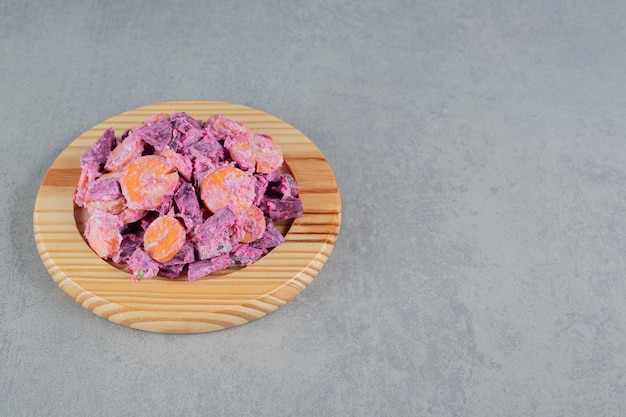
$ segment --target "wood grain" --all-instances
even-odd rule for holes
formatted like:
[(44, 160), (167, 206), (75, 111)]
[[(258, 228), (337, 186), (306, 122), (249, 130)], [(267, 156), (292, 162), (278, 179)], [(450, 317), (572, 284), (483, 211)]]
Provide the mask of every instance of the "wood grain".
[[(311, 283), (324, 265), (333, 248), (340, 228), (341, 208), (339, 191), (331, 168), (317, 147), (300, 131), (274, 116), (246, 106), (223, 102), (207, 101), (175, 101), (141, 107), (115, 116), (96, 125), (74, 140), (57, 158), (44, 177), (36, 199), (33, 219), (35, 239), (40, 256), (50, 275), (63, 291), (86, 309), (117, 324), (148, 331), (166, 333), (195, 333), (215, 331), (250, 322), (276, 310), (295, 297)], [(73, 195), (80, 173), (80, 156), (108, 127), (114, 127), (117, 136), (155, 113), (170, 113), (183, 110), (193, 117), (204, 120), (215, 114), (238, 120), (255, 132), (271, 135), (284, 151), (286, 169), (293, 174), (301, 188), (300, 192), (304, 207), (304, 216), (282, 226), (287, 241), (253, 265), (219, 272), (194, 282), (162, 278), (133, 282), (123, 268), (101, 259), (87, 246), (79, 231), (84, 227), (85, 213), (73, 205)]]

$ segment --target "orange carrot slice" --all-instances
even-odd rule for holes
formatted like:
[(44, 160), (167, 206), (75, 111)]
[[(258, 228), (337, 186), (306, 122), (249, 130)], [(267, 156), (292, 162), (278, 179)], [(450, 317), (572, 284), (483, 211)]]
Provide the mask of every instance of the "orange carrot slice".
[(100, 257), (106, 259), (114, 258), (119, 253), (122, 237), (119, 229), (121, 225), (119, 220), (114, 214), (97, 211), (92, 214), (85, 225), (85, 237), (90, 246), (96, 253)]
[(226, 207), (230, 208), (236, 215), (239, 215), (251, 206), (256, 196), (254, 182), (252, 178), (240, 169), (230, 166), (226, 166), (215, 171), (205, 176), (201, 184), (200, 193), (201, 199), (205, 205), (212, 213), (216, 213)]
[(241, 169), (245, 170), (254, 169), (256, 164), (256, 161), (253, 149), (251, 143), (252, 134), (243, 134), (235, 137), (232, 142), (229, 151), (231, 156)]
[(264, 214), (262, 210), (256, 206), (252, 205), (242, 213), (235, 221), (235, 234), (239, 242), (244, 243), (249, 243), (258, 240), (264, 234), (266, 227), (266, 222)]
[(154, 210), (159, 208), (168, 197), (172, 196), (179, 182), (179, 176), (173, 166), (168, 163), (163, 157), (156, 155), (147, 155), (134, 160), (128, 165), (120, 179), (122, 193), (126, 199), (127, 207), (133, 209)]
[(206, 124), (209, 130), (219, 139), (230, 138), (242, 133), (251, 133), (251, 130), (240, 122), (235, 120), (229, 119), (218, 114), (213, 116), (208, 119)]
[(112, 150), (105, 164), (105, 168), (109, 171), (116, 172), (122, 171), (130, 162), (140, 157), (144, 149), (144, 142), (137, 136), (133, 133), (130, 133), (116, 148)]
[(86, 198), (86, 208), (90, 214), (96, 211), (104, 211), (113, 214), (120, 214), (124, 209), (125, 205), (125, 201), (123, 197), (115, 200), (103, 201), (92, 201)]
[(139, 209), (132, 209), (125, 207), (118, 215), (123, 224), (127, 224), (135, 222), (140, 220), (145, 217), (148, 212), (147, 210)]
[(270, 138), (262, 135), (243, 134), (236, 137), (233, 141), (230, 148), (230, 153), (234, 160), (244, 169), (248, 169), (255, 168), (258, 173), (270, 173), (279, 168), (283, 162), (283, 155), (280, 146)]
[(158, 262), (166, 262), (175, 256), (181, 249), (185, 243), (185, 229), (175, 217), (169, 216), (162, 216), (155, 219), (146, 229), (144, 236), (144, 249), (152, 259)]
[(253, 140), (256, 163), (256, 170), (261, 173), (270, 173), (281, 167), (284, 161), (282, 151), (279, 145), (270, 138), (260, 135), (255, 135)]

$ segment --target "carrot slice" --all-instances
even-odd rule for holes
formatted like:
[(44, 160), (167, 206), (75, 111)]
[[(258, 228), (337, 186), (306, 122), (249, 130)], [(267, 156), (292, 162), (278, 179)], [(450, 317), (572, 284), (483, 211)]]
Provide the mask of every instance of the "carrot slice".
[(141, 156), (144, 149), (144, 144), (143, 140), (133, 133), (131, 133), (115, 148), (111, 152), (105, 164), (105, 168), (109, 171), (116, 172), (122, 171), (131, 161), (135, 160)]
[(124, 225), (135, 222), (140, 220), (145, 217), (148, 212), (147, 210), (140, 209), (136, 209), (124, 208), (118, 215), (118, 216)]
[(152, 259), (158, 262), (165, 262), (173, 258), (181, 249), (185, 243), (185, 229), (175, 217), (169, 216), (162, 216), (155, 219), (146, 229), (144, 236), (144, 249)]
[(255, 189), (255, 183), (253, 179), (240, 169), (230, 166), (226, 166), (215, 171), (205, 176), (201, 184), (200, 195), (201, 199), (205, 205), (212, 213), (216, 213), (226, 207), (230, 208), (236, 215), (239, 215), (251, 206), (256, 196)]
[(91, 216), (85, 225), (85, 237), (90, 246), (100, 258), (107, 259), (113, 258), (119, 254), (120, 246), (122, 239), (119, 229), (121, 225), (119, 220), (114, 214), (99, 211), (95, 211)]
[(215, 139), (222, 140), (227, 139), (243, 133), (251, 133), (251, 130), (240, 122), (235, 120), (229, 119), (218, 114), (210, 117), (207, 121), (206, 126), (211, 134), (217, 138)]
[(235, 220), (235, 235), (240, 243), (251, 243), (261, 238), (265, 231), (266, 227), (266, 222), (264, 214), (262, 210), (256, 206), (252, 205)]
[(172, 196), (179, 182), (179, 177), (174, 167), (168, 163), (163, 157), (156, 155), (147, 155), (134, 160), (128, 165), (120, 179), (122, 193), (126, 199), (127, 207), (133, 209), (154, 210), (159, 208), (168, 197)]
[(251, 143), (252, 134), (240, 134), (233, 139), (229, 151), (231, 156), (241, 169), (246, 170), (254, 169), (256, 164), (254, 152)]
[(256, 165), (256, 170), (261, 173), (270, 173), (281, 167), (284, 161), (282, 151), (279, 145), (270, 138), (262, 135), (255, 135), (253, 140)]
[(232, 157), (243, 169), (248, 169), (255, 168), (258, 173), (270, 173), (279, 168), (283, 163), (283, 155), (280, 146), (270, 138), (262, 135), (242, 134), (234, 138), (229, 150)]

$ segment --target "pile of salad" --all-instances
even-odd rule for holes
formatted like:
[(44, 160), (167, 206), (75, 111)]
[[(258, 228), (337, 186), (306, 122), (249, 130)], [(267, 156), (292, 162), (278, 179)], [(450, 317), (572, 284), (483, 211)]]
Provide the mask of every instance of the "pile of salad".
[(74, 198), (74, 203), (90, 212), (84, 231), (85, 240), (98, 256), (126, 266), (134, 281), (158, 276), (173, 278), (187, 277), (188, 281), (194, 281), (221, 269), (252, 264), (285, 240), (274, 223), (299, 217), (304, 213), (298, 185), (290, 174), (279, 172), (283, 162), (282, 150), (270, 136), (255, 133), (239, 122), (216, 114), (204, 122), (193, 118), (182, 111), (171, 115), (159, 114), (150, 117), (135, 128), (127, 130), (118, 138), (111, 127), (80, 157), (81, 174)]

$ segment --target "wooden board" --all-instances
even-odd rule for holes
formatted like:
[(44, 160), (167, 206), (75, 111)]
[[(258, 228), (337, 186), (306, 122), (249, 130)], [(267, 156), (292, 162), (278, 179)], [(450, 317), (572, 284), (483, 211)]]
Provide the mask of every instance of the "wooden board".
[[(210, 101), (173, 101), (143, 107), (119, 114), (96, 125), (73, 141), (58, 157), (45, 175), (36, 199), (33, 219), (36, 244), (44, 265), (59, 287), (79, 304), (99, 316), (125, 326), (160, 333), (195, 333), (215, 331), (246, 323), (261, 317), (281, 307), (307, 287), (317, 275), (331, 253), (340, 228), (341, 212), (340, 196), (333, 172), (321, 152), (304, 134), (285, 122), (265, 112), (241, 105)], [(240, 121), (255, 132), (271, 135), (283, 150), (286, 169), (292, 173), (299, 185), (305, 215), (282, 227), (287, 241), (251, 266), (226, 270), (194, 282), (162, 278), (133, 282), (128, 273), (100, 258), (89, 247), (78, 230), (84, 228), (85, 214), (73, 204), (73, 195), (80, 173), (80, 156), (108, 127), (114, 127), (117, 136), (154, 114), (184, 111), (194, 118), (205, 120), (215, 113)]]

